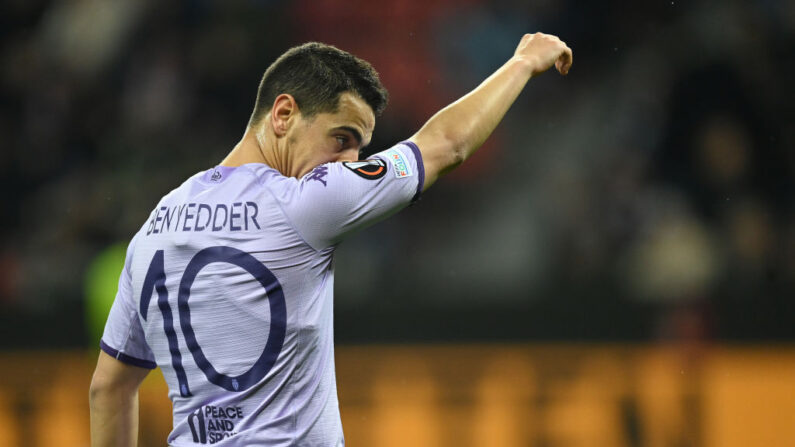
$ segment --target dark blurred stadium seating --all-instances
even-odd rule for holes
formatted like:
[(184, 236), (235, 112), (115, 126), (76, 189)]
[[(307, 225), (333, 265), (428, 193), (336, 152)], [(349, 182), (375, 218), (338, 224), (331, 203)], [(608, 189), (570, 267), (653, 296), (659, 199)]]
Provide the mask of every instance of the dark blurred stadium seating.
[[(382, 148), (411, 134), (432, 111), (466, 91), (510, 55), (521, 32), (541, 30), (561, 35), (576, 50), (575, 68), (566, 80), (549, 74), (533, 81), (491, 140), (471, 164), (433, 188), (419, 205), (353, 239), (339, 251), (337, 335), (341, 341), (528, 339), (647, 340), (688, 336), (722, 340), (794, 340), (795, 222), (792, 205), (795, 135), (789, 75), (792, 71), (795, 16), (788, 2), (697, 2), (628, 6), (618, 3), (540, 2), (530, 3), (437, 0), (420, 2), (323, 2), (144, 2), (121, 7), (102, 2), (6, 2), (1, 9), (0, 129), (3, 203), (0, 233), (0, 324), (13, 335), (0, 341), (5, 348), (85, 345), (83, 281), (87, 266), (106, 246), (128, 240), (158, 198), (189, 175), (217, 163), (243, 133), (260, 73), (286, 47), (307, 40), (325, 40), (372, 60), (391, 90), (392, 104), (378, 124), (372, 149)], [(364, 322), (378, 320), (381, 331)]]

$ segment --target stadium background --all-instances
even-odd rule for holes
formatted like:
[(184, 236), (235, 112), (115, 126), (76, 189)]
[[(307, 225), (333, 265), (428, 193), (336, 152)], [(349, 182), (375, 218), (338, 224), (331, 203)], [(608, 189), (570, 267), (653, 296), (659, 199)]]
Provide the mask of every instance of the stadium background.
[[(217, 164), (243, 133), (262, 71), (286, 48), (311, 39), (332, 43), (372, 62), (391, 94), (391, 104), (376, 126), (372, 149), (384, 148), (410, 135), (437, 109), (469, 90), (510, 56), (524, 31), (557, 34), (575, 50), (575, 64), (567, 79), (550, 73), (533, 80), (483, 149), (471, 161), (429, 190), (419, 204), (347, 241), (337, 256), (336, 321), (337, 363), (343, 420), (349, 445), (716, 446), (795, 446), (795, 216), (792, 199), (795, 168), (795, 97), (791, 82), (795, 64), (795, 3), (782, 0), (621, 2), (433, 0), (111, 2), (102, 0), (42, 1), (10, 0), (0, 5), (0, 214), (0, 446), (87, 446), (87, 388), (97, 351), (98, 329), (116, 282), (124, 247), (161, 195), (192, 174)], [(171, 420), (160, 373), (153, 373), (142, 390), (141, 446), (162, 445)]]

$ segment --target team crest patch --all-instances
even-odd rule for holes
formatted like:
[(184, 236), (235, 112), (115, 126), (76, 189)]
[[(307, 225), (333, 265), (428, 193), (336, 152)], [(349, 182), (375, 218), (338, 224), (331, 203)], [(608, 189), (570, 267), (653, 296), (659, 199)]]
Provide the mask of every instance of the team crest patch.
[(386, 173), (387, 167), (385, 162), (379, 159), (367, 159), (369, 160), (350, 162), (343, 162), (344, 166), (358, 175), (363, 178), (371, 180), (381, 179)]
[(405, 154), (399, 148), (391, 148), (384, 153), (388, 158), (392, 164), (394, 169), (395, 175), (398, 178), (402, 178), (411, 177), (413, 174), (411, 166)]

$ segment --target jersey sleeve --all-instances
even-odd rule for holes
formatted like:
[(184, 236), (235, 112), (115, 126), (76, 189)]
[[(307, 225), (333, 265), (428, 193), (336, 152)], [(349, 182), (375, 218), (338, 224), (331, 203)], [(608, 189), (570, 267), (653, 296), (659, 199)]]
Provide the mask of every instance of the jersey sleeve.
[(133, 295), (131, 268), (132, 257), (137, 237), (134, 237), (128, 246), (124, 268), (120, 276), (117, 294), (109, 314), (100, 343), (100, 348), (105, 352), (118, 360), (128, 364), (144, 368), (152, 369), (156, 367), (154, 356), (145, 340), (144, 332), (139, 319)]
[(402, 142), (363, 161), (328, 163), (317, 167), (295, 184), (283, 202), (283, 208), (295, 229), (309, 245), (319, 250), (338, 243), (348, 235), (393, 214), (419, 198), (424, 184), (424, 167), (419, 148), (412, 142)]

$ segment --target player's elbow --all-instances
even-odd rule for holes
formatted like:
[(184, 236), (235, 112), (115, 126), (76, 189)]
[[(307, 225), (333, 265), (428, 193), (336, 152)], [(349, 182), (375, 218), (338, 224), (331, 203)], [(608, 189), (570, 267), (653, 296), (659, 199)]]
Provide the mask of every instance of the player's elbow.
[(101, 369), (97, 369), (93, 376), (89, 388), (89, 399), (91, 403), (110, 398), (118, 399), (133, 395), (137, 392), (140, 381), (129, 379), (125, 376)]
[(450, 141), (450, 149), (448, 153), (448, 169), (453, 169), (457, 167), (463, 163), (467, 159), (468, 155), (467, 147), (465, 143), (461, 141)]
[(454, 135), (446, 134), (441, 134), (434, 138), (435, 157), (438, 161), (437, 163), (442, 173), (450, 171), (462, 164), (467, 159), (466, 141)]
[(111, 408), (115, 408), (120, 405), (125, 405), (130, 402), (134, 401), (137, 395), (138, 389), (127, 384), (98, 378), (94, 377), (89, 387), (89, 409), (93, 412), (101, 412)]
[(92, 413), (99, 411), (106, 406), (105, 403), (113, 400), (111, 390), (106, 384), (103, 384), (92, 381), (89, 390), (89, 408)]
[(442, 162), (440, 165), (441, 168), (439, 174), (443, 175), (455, 169), (466, 161), (470, 154), (466, 141), (459, 141), (451, 138), (447, 143)]
[(92, 405), (96, 402), (102, 400), (106, 396), (112, 393), (115, 387), (111, 381), (104, 377), (95, 374), (89, 387), (89, 401)]
[(432, 128), (424, 128), (410, 139), (417, 144), (422, 154), (426, 172), (426, 178), (434, 179), (439, 175), (443, 175), (453, 170), (464, 162), (468, 157), (468, 145), (467, 140), (452, 132), (447, 132)]

